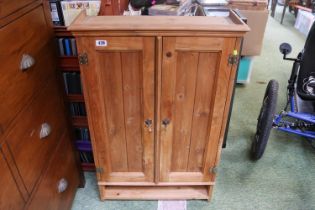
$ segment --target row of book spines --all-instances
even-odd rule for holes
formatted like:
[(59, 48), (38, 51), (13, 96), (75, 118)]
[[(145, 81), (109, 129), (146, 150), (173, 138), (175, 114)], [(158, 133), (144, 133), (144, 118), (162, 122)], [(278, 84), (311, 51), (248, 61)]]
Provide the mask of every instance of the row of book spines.
[(87, 128), (76, 127), (75, 129), (74, 127), (75, 136), (77, 140), (82, 141), (89, 142), (90, 140), (90, 136), (89, 129)]
[(49, 0), (50, 10), (53, 24), (56, 26), (64, 26), (64, 18), (62, 12), (61, 4), (60, 0)]
[(93, 153), (89, 151), (79, 151), (79, 155), (80, 157), (81, 163), (94, 163)]
[(58, 45), (59, 51), (59, 55), (62, 56), (77, 56), (77, 49), (76, 42), (75, 38), (57, 38)]
[(82, 94), (82, 88), (80, 74), (79, 72), (67, 72), (63, 73), (63, 78), (64, 82), (65, 92), (68, 94)]
[(81, 116), (86, 116), (86, 111), (85, 104), (82, 102), (71, 102), (70, 105), (70, 112), (72, 117)]

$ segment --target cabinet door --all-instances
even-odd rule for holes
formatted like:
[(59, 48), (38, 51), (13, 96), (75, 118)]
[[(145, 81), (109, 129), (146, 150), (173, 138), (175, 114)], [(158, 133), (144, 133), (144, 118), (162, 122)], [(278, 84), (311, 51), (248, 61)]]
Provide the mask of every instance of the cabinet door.
[(93, 143), (93, 149), (96, 167), (100, 169), (103, 173), (98, 173), (98, 181), (109, 182), (153, 181), (154, 117), (154, 58), (155, 42), (153, 37), (99, 37), (97, 38), (78, 38), (79, 53), (87, 53), (88, 57), (88, 64), (81, 66), (81, 70), (88, 115), (89, 126)]
[(209, 169), (214, 166), (219, 148), (219, 141), (225, 106), (227, 98), (229, 79), (232, 66), (228, 62), (228, 56), (233, 52), (236, 40), (234, 38), (186, 37), (164, 37), (163, 42), (161, 85), (160, 125), (159, 139), (160, 151), (160, 181), (165, 182), (206, 182), (213, 181)]

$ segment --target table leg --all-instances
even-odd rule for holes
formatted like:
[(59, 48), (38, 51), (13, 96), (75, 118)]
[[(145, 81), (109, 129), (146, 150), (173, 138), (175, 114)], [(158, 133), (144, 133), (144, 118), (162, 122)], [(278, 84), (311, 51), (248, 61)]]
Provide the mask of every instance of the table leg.
[(277, 0), (272, 0), (271, 7), (271, 17), (274, 17), (275, 13), (276, 6), (277, 4)]

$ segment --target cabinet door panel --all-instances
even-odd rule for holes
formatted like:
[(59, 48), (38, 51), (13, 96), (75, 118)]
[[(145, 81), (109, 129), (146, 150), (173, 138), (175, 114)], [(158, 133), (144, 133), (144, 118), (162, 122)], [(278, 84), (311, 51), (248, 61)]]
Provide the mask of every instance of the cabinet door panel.
[(161, 102), (160, 119), (169, 119), (169, 124), (165, 125), (161, 122), (160, 137), (160, 181), (164, 182), (169, 181), (187, 182), (190, 181), (207, 182), (211, 181), (211, 176), (208, 169), (213, 166), (214, 162), (210, 162), (217, 156), (219, 137), (227, 94), (228, 84), (231, 67), (228, 63), (228, 54), (232, 53), (235, 45), (235, 39), (211, 38), (171, 37), (167, 37), (163, 39), (163, 55), (161, 91)]
[[(118, 37), (97, 37), (99, 38), (79, 39), (78, 42), (79, 52), (87, 52), (89, 59), (89, 64), (81, 66), (83, 82), (83, 86), (88, 87), (84, 89), (84, 93), (87, 100), (88, 117), (93, 143), (93, 147), (96, 166), (104, 169), (104, 173), (98, 175), (100, 180), (106, 182), (149, 181), (153, 181), (153, 151), (154, 139), (153, 139), (154, 127), (154, 38), (130, 37), (132, 38)], [(106, 40), (107, 46), (96, 46), (97, 40)], [(146, 119), (151, 120), (152, 124), (147, 126), (144, 123)]]

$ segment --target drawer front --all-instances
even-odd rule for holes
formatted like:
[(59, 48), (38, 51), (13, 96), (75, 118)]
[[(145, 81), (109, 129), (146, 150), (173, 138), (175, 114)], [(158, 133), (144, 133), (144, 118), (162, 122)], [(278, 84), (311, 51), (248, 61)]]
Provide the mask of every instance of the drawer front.
[(25, 203), (19, 191), (15, 181), (8, 166), (7, 162), (4, 157), (2, 152), (0, 149), (0, 170), (1, 174), (0, 179), (0, 184), (1, 188), (0, 193), (0, 209), (3, 209), (18, 210), (22, 209), (25, 204)]
[(29, 205), (28, 204), (28, 209), (32, 210), (36, 209), (55, 210), (66, 210), (70, 209), (76, 190), (79, 184), (79, 180), (78, 171), (74, 157), (72, 146), (69, 139), (69, 134), (64, 135), (58, 148), (51, 162), (49, 167), (44, 176), (40, 184)]
[(35, 0), (4, 0), (0, 1), (0, 18), (1, 18), (5, 17), (31, 3), (35, 1)]
[[(0, 120), (0, 129), (5, 131), (11, 121), (16, 115), (25, 105), (36, 91), (38, 90), (45, 80), (45, 78), (51, 77), (55, 68), (53, 40), (51, 38), (50, 30), (46, 22), (43, 10), (43, 7), (40, 6), (8, 25), (0, 29), (0, 61), (1, 65), (0, 72), (0, 111), (1, 115)], [(34, 58), (35, 63), (29, 70), (21, 71), (20, 66), (23, 54), (25, 55), (29, 55)]]
[(18, 116), (14, 122), (14, 126), (11, 127), (5, 139), (6, 139), (10, 148), (18, 169), (29, 193), (31, 193), (34, 185), (40, 176), (49, 158), (52, 154), (61, 136), (63, 131), (66, 127), (66, 122), (61, 98), (59, 95), (59, 90), (56, 86), (56, 80), (50, 80), (47, 85), (25, 110)]

